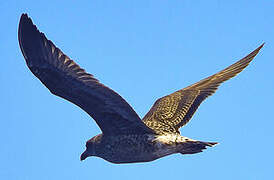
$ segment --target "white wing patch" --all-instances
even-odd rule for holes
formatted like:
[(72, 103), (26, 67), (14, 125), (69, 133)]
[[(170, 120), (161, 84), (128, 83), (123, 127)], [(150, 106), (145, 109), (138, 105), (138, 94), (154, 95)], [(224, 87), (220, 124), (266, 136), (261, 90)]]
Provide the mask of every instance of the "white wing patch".
[(182, 145), (190, 141), (195, 141), (195, 140), (185, 137), (182, 136), (178, 134), (165, 134), (163, 135), (155, 136), (153, 140), (151, 141), (155, 143), (156, 150), (153, 154), (157, 157), (163, 157), (171, 154), (178, 153), (178, 149), (181, 149)]
[(185, 142), (189, 140), (192, 140), (186, 137), (184, 137), (178, 134), (165, 134), (163, 135), (157, 136), (153, 141), (159, 142), (164, 144), (167, 145), (174, 145), (172, 144), (176, 145), (176, 144)]

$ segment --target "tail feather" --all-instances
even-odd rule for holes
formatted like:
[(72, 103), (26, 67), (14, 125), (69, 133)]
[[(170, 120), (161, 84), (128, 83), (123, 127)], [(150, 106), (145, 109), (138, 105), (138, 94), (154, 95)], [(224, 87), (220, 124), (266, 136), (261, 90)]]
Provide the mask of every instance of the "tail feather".
[(192, 154), (201, 152), (208, 147), (212, 147), (217, 144), (219, 143), (215, 142), (210, 142), (194, 141), (189, 141), (185, 142), (182, 146), (181, 151), (180, 149), (179, 153), (184, 154)]

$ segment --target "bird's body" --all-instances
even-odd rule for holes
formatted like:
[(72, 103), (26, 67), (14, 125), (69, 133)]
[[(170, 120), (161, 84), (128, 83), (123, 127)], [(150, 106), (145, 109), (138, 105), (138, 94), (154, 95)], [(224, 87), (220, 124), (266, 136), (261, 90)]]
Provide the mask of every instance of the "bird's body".
[(258, 48), (242, 59), (221, 71), (200, 81), (157, 100), (142, 120), (133, 109), (119, 94), (102, 84), (92, 75), (88, 73), (67, 56), (59, 49), (39, 31), (26, 14), (22, 14), (19, 25), (18, 35), (20, 48), (28, 66), (32, 73), (49, 89), (51, 93), (67, 100), (80, 107), (94, 119), (102, 131), (102, 133), (90, 139), (86, 144), (86, 149), (81, 156), (81, 161), (90, 156), (95, 156), (100, 157), (110, 162), (119, 163), (148, 162), (174, 153), (191, 154), (200, 152), (208, 146), (210, 147), (216, 144), (212, 142), (205, 142), (193, 140), (180, 135), (179, 129), (187, 123), (204, 100), (215, 92), (221, 83), (235, 76), (247, 66), (259, 52), (263, 45)]
[[(136, 135), (132, 134), (128, 135), (106, 136), (101, 134), (96, 136), (94, 141), (90, 142), (94, 144), (94, 155), (102, 158), (110, 162), (115, 163), (122, 163), (141, 162), (152, 161), (160, 157), (155, 153), (159, 151), (157, 147), (155, 139), (155, 135), (151, 134)], [(82, 155), (82, 159), (86, 159), (86, 156)]]
[[(136, 135), (132, 134), (128, 135), (108, 136), (102, 135), (104, 134), (99, 134), (86, 143), (92, 143), (94, 148), (93, 149), (91, 155), (100, 157), (110, 162), (115, 163), (122, 163), (145, 162), (152, 161), (159, 158), (175, 153), (190, 154), (199, 152), (207, 146), (212, 146), (217, 143), (197, 141), (184, 137), (179, 134), (166, 134), (160, 135), (150, 134)], [(84, 159), (88, 156), (90, 152), (84, 152), (82, 155), (82, 159)]]

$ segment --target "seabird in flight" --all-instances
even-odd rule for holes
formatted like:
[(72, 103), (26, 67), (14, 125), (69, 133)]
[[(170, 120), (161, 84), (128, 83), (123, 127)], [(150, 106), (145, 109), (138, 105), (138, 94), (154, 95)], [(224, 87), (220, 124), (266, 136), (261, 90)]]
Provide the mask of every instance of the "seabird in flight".
[(235, 76), (243, 70), (252, 61), (264, 44), (260, 46), (248, 55), (242, 59), (221, 71), (198, 82), (157, 100), (147, 114), (141, 119), (127, 102), (116, 92), (99, 82), (93, 75), (88, 73), (67, 56), (59, 49), (39, 31), (27, 14), (22, 14), (19, 25), (19, 30), (18, 35), (20, 48), (25, 59), (28, 67), (31, 71), (49, 90), (53, 94), (61, 97), (73, 103), (81, 108), (93, 118), (101, 129), (102, 133), (92, 138), (86, 142), (86, 149), (79, 158), (83, 160), (90, 156), (95, 156), (100, 157), (112, 163), (123, 163), (146, 162), (154, 160), (174, 153), (189, 154), (197, 153), (216, 144), (215, 142), (205, 142), (191, 139), (180, 135), (179, 129), (189, 121), (201, 103), (209, 96), (213, 94), (221, 83)]

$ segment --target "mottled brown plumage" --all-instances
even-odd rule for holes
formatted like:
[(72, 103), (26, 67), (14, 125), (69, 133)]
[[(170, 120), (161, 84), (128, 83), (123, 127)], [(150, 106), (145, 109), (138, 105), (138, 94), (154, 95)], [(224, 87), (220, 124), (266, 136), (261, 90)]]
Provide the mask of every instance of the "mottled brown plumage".
[(239, 61), (219, 72), (192, 85), (161, 98), (156, 101), (153, 106), (143, 119), (144, 123), (155, 131), (160, 134), (167, 133), (179, 133), (179, 128), (187, 124), (201, 103), (209, 96), (213, 94), (221, 83), (235, 76), (245, 68), (253, 59), (258, 53), (264, 44), (263, 44), (251, 53)]
[(68, 57), (40, 32), (26, 14), (22, 14), (19, 25), (18, 35), (20, 48), (28, 66), (31, 71), (53, 94), (61, 97), (77, 105), (90, 115), (96, 122), (102, 131), (102, 133), (88, 140), (86, 144), (86, 151), (81, 154), (81, 161), (90, 156), (97, 156), (114, 163), (122, 163), (145, 162), (154, 160), (174, 153), (191, 154), (200, 152), (208, 146), (212, 146), (216, 144), (212, 142), (205, 142), (194, 140), (181, 136), (179, 132), (179, 128), (186, 124), (191, 118), (203, 100), (214, 93), (220, 84), (241, 72), (252, 60), (263, 46), (262, 45), (246, 57), (218, 73), (176, 92), (157, 100), (142, 121), (129, 104), (118, 94), (109, 88), (100, 83), (93, 75), (87, 73)]

